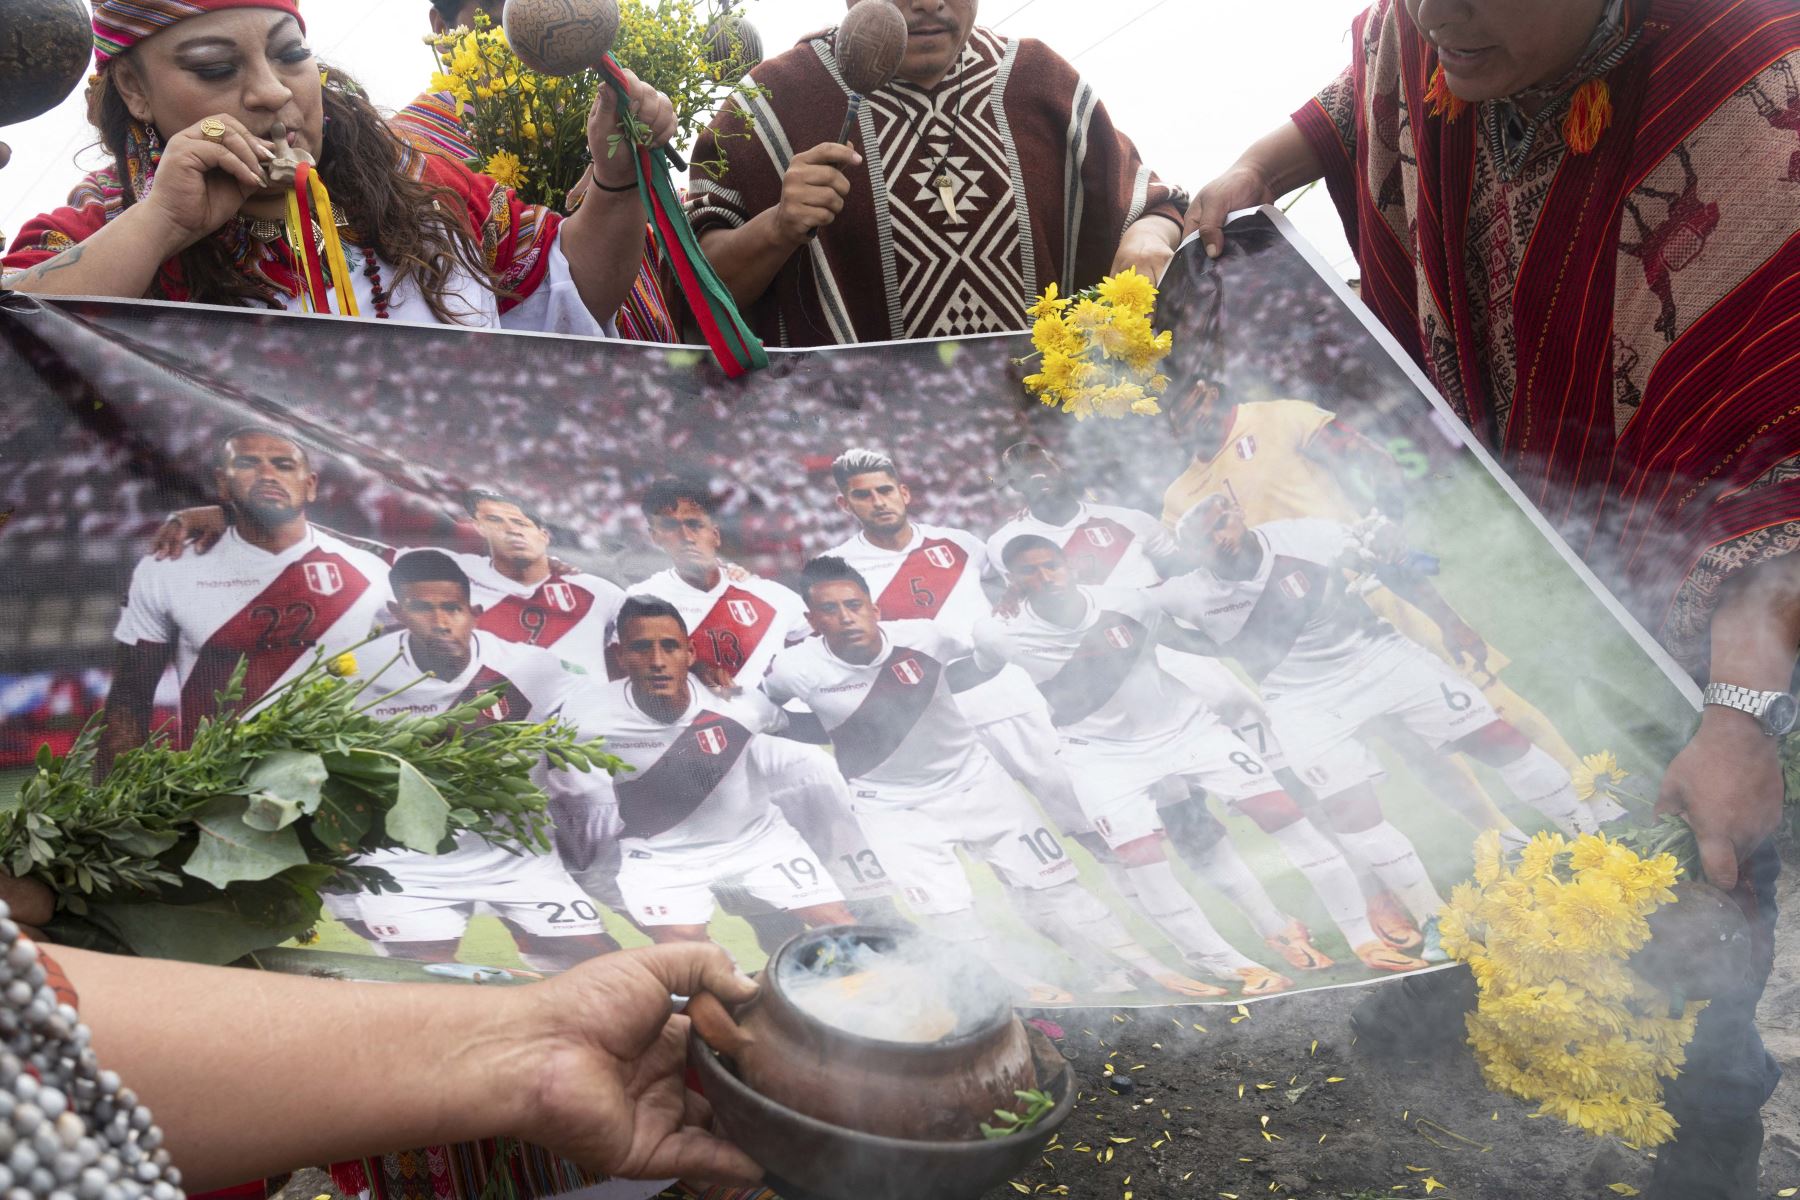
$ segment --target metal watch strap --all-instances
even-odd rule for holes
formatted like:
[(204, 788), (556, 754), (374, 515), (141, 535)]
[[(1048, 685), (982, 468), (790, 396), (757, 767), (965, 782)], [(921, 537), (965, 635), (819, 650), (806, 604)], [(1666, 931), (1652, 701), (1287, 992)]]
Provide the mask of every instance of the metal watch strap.
[(1758, 691), (1729, 683), (1714, 683), (1707, 686), (1702, 694), (1704, 704), (1728, 707), (1761, 718), (1772, 701), (1784, 694), (1779, 692)]

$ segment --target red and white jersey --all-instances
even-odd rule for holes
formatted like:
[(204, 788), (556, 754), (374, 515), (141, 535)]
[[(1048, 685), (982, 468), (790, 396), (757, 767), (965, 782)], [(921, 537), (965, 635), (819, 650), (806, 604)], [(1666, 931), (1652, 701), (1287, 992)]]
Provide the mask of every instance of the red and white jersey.
[(367, 682), (365, 696), (370, 714), (386, 720), (411, 715), (436, 716), (497, 688), (500, 696), (484, 709), (478, 725), (501, 721), (545, 721), (558, 712), (570, 694), (586, 680), (553, 652), (505, 641), (480, 630), (472, 635), (471, 662), (454, 678), (430, 676), (412, 655), (413, 637), (403, 630), (385, 635), (356, 653), (360, 669), (354, 682)]
[(1092, 586), (1151, 587), (1173, 572), (1182, 555), (1175, 541), (1161, 522), (1148, 514), (1124, 507), (1081, 503), (1071, 521), (1056, 526), (1024, 510), (988, 538), (987, 551), (996, 568), (1003, 570), (1005, 545), (1020, 535), (1038, 535), (1061, 546), (1078, 583)]
[(870, 664), (852, 664), (833, 654), (822, 638), (811, 639), (778, 655), (761, 689), (775, 706), (798, 700), (812, 709), (830, 734), (838, 766), (861, 801), (894, 802), (901, 807), (961, 791), (975, 783), (990, 760), (950, 690), (946, 676), (950, 664), (972, 654), (972, 644), (940, 621), (908, 620), (881, 623), (882, 643)]
[(1357, 671), (1392, 632), (1360, 599), (1347, 593), (1344, 565), (1358, 548), (1349, 528), (1328, 520), (1299, 519), (1266, 523), (1249, 531), (1263, 547), (1262, 561), (1252, 579), (1226, 580), (1203, 568), (1172, 580), (1147, 592), (1166, 614), (1201, 631), (1262, 684), (1267, 696)]
[(721, 572), (719, 584), (708, 590), (690, 585), (672, 567), (631, 586), (626, 595), (660, 598), (677, 608), (689, 630), (697, 661), (722, 666), (743, 686), (754, 688), (783, 647), (805, 639), (812, 633), (800, 595), (780, 584), (754, 575), (736, 582)]
[(608, 580), (584, 572), (552, 576), (537, 584), (518, 583), (501, 574), (486, 555), (459, 553), (454, 556), (471, 581), (471, 601), (484, 609), (477, 627), (504, 640), (553, 650), (558, 657), (600, 677), (605, 677), (605, 652), (613, 620), (625, 594)]
[[(412, 655), (412, 637), (403, 630), (379, 638), (357, 653), (360, 669), (353, 682), (367, 685), (364, 695), (371, 715), (388, 720), (409, 716), (436, 716), (497, 688), (499, 696), (483, 709), (474, 727), (502, 721), (543, 721), (553, 717), (584, 679), (552, 652), (511, 643), (481, 632), (473, 633), (471, 662), (455, 678), (431, 677)], [(466, 830), (456, 835), (456, 850), (432, 859), (437, 866), (490, 866), (495, 860), (496, 848), (478, 834)], [(415, 857), (411, 850), (387, 850), (368, 857), (379, 866), (392, 859)]]
[(1158, 665), (1157, 632), (1164, 618), (1156, 604), (1143, 589), (1078, 588), (1084, 604), (1082, 617), (1072, 628), (1044, 619), (1027, 602), (1012, 618), (989, 617), (975, 627), (975, 662), (985, 670), (1007, 661), (1023, 667), (1049, 702), (1053, 722), (1064, 736), (1115, 743), (1159, 741), (1180, 732), (1202, 714), (1199, 697)]
[[(867, 581), (883, 621), (931, 620), (943, 626), (951, 636), (967, 644), (977, 621), (991, 614), (993, 606), (983, 586), (984, 577), (997, 576), (998, 568), (981, 540), (967, 531), (914, 523), (909, 543), (896, 551), (875, 546), (863, 532), (829, 552), (858, 570)], [(1026, 676), (1011, 668), (960, 697), (972, 718), (981, 724), (1041, 708), (1042, 703)]]
[(767, 791), (753, 779), (747, 750), (754, 739), (769, 732), (779, 719), (765, 704), (729, 702), (690, 680), (691, 705), (675, 722), (666, 723), (645, 712), (637, 703), (629, 679), (585, 688), (564, 707), (562, 717), (577, 728), (580, 739), (604, 738), (604, 748), (632, 769), (611, 777), (598, 770), (557, 780), (559, 792), (584, 791), (592, 804), (616, 803), (626, 853), (636, 844), (653, 851), (700, 851), (737, 844), (771, 823), (774, 811)]
[(224, 687), (241, 659), (247, 661), (244, 702), (247, 711), (280, 683), (304, 669), (318, 653), (331, 657), (364, 641), (377, 628), (391, 597), (385, 564), (377, 557), (310, 526), (301, 541), (277, 555), (248, 544), (232, 526), (210, 552), (161, 561), (149, 556), (137, 563), (114, 635), (123, 644), (153, 643), (174, 646), (174, 662), (181, 689), (179, 745), (185, 746), (199, 720), (216, 712), (215, 693)]

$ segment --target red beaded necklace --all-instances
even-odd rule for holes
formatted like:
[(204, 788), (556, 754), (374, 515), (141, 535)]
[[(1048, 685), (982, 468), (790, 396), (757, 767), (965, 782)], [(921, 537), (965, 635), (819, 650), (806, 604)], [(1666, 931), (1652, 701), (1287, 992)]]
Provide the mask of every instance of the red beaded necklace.
[(364, 250), (364, 273), (370, 282), (372, 302), (377, 319), (384, 320), (389, 319), (390, 294), (384, 290), (377, 255), (371, 250)]

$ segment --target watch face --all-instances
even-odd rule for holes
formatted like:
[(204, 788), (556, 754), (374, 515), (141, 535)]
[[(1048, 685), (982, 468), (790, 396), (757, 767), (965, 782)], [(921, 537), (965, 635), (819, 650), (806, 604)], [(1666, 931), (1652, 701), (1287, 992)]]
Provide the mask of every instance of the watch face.
[(1785, 736), (1792, 732), (1800, 721), (1800, 703), (1793, 695), (1782, 694), (1771, 700), (1762, 717), (1766, 729), (1771, 736), (1780, 737)]

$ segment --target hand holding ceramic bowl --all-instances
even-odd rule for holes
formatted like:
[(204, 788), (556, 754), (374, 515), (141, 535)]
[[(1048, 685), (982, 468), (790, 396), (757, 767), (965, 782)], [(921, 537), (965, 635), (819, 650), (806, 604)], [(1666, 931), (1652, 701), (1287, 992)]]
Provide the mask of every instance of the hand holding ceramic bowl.
[[(1045, 1038), (1026, 1028), (1011, 1008), (1008, 986), (986, 964), (954, 946), (911, 931), (841, 926), (803, 933), (778, 951), (763, 974), (757, 997), (733, 1011), (708, 995), (695, 996), (687, 1009), (694, 1026), (689, 1053), (721, 1131), (765, 1166), (779, 1191), (791, 1200), (812, 1196), (865, 1200), (931, 1195), (936, 1200), (976, 1195), (1034, 1157), (1066, 1116), (1074, 1100), (1068, 1067)], [(1022, 1111), (1018, 1091), (1049, 1090), (1058, 1105), (1026, 1131), (989, 1141), (980, 1129), (1000, 1109)]]

